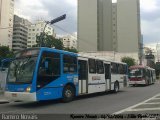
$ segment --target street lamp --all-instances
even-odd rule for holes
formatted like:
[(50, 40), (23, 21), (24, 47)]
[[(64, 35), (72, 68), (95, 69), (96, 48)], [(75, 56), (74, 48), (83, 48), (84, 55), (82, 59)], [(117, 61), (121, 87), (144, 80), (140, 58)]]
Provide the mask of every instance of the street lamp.
[(46, 24), (45, 25), (41, 36), (40, 47), (44, 47), (45, 45), (44, 41), (45, 29), (48, 24), (52, 25), (53, 24), (65, 19), (66, 18), (66, 14), (63, 15), (58, 17), (50, 21), (45, 21)]

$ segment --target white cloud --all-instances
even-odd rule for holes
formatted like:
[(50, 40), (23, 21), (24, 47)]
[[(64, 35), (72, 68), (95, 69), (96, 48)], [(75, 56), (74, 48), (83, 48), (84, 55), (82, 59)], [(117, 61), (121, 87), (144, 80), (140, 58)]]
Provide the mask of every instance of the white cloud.
[(112, 0), (112, 3), (116, 3), (118, 1), (116, 0)]
[(150, 48), (154, 50), (156, 50), (157, 43), (148, 43), (150, 44), (145, 44), (144, 47), (146, 47)]
[(142, 10), (146, 12), (152, 12), (160, 8), (157, 6), (157, 0), (140, 0), (141, 7), (141, 11)]
[(160, 24), (160, 18), (158, 19), (157, 19), (154, 21), (153, 21), (142, 20), (141, 24), (142, 26), (142, 33), (144, 37), (144, 42), (145, 44), (156, 43), (160, 41), (160, 34), (159, 36), (160, 32), (160, 26), (159, 28)]
[[(65, 13), (67, 14), (67, 18), (63, 21), (56, 24), (57, 25), (58, 25), (62, 28), (63, 28), (68, 32), (64, 34), (66, 34), (76, 32), (77, 28), (77, 0), (15, 0), (15, 14), (19, 15), (19, 16), (23, 17), (32, 21), (39, 19), (50, 20), (61, 15)], [(158, 4), (159, 0), (140, 0), (142, 17), (142, 22), (141, 30), (142, 28), (142, 33), (144, 36), (144, 43), (147, 44), (156, 43), (159, 41), (160, 41), (160, 16), (160, 9)], [(59, 34), (63, 34), (65, 33), (61, 30), (56, 29), (58, 30), (55, 31)], [(117, 0), (112, 0), (115, 1)]]
[(77, 0), (66, 0), (66, 2), (73, 6), (77, 6)]
[(147, 35), (155, 33), (158, 34), (160, 30), (160, 28), (156, 26), (159, 26), (160, 24), (160, 19), (155, 20), (157, 21), (153, 21), (151, 22), (146, 20), (142, 20), (141, 24), (142, 28), (142, 33), (145, 35), (149, 34)]
[(40, 1), (39, 3), (39, 0), (15, 0), (15, 10), (14, 12), (15, 14), (27, 19), (31, 20), (31, 21), (35, 19), (38, 19), (38, 17), (43, 16), (45, 17), (48, 16), (48, 11), (45, 10), (43, 5)]
[(159, 37), (160, 31), (160, 11), (159, 4), (160, 6), (159, 2), (158, 4), (159, 0), (142, 0), (140, 1), (141, 5), (141, 27), (142, 33), (144, 37), (144, 44), (147, 46), (155, 49), (156, 48), (156, 44), (160, 41), (160, 35)]

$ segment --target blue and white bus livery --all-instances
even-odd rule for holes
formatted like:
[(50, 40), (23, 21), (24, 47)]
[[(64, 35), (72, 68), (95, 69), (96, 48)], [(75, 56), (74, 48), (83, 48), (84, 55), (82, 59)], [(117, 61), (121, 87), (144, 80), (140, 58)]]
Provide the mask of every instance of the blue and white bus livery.
[(64, 101), (69, 101), (73, 99), (73, 97), (78, 95), (78, 83), (77, 58), (77, 54), (72, 53), (54, 49), (45, 48), (42, 48), (38, 49), (28, 49), (18, 53), (15, 60), (11, 63), (7, 78), (7, 82), (5, 96), (11, 100), (15, 100), (34, 101), (47, 100), (54, 99), (63, 98)]
[(124, 63), (108, 61), (98, 58), (88, 57), (82, 56), (78, 54), (50, 48), (33, 48), (31, 49), (27, 49), (22, 51), (17, 54), (15, 59), (11, 62), (8, 73), (7, 79), (7, 83), (5, 93), (5, 97), (9, 99), (14, 101), (18, 100), (25, 101), (35, 101), (50, 100), (62, 98), (64, 102), (68, 102), (72, 100), (75, 96), (89, 94), (99, 92), (103, 92), (113, 90), (117, 92), (123, 87), (127, 86), (128, 77), (127, 76), (127, 65)]

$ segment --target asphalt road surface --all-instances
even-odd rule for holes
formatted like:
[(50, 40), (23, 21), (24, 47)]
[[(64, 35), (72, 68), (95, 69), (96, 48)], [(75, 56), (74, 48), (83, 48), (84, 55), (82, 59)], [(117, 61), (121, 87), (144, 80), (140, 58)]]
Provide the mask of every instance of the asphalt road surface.
[[(0, 113), (26, 113), (45, 114), (110, 114), (115, 113), (122, 110), (139, 103), (148, 99), (160, 93), (160, 83), (155, 83), (155, 84), (148, 86), (143, 86), (131, 87), (125, 88), (116, 94), (111, 92), (107, 93), (103, 93), (88, 95), (77, 97), (74, 101), (67, 103), (63, 103), (59, 100), (46, 101), (42, 102), (16, 102), (12, 102), (5, 104), (0, 104)], [(158, 98), (160, 97), (159, 95)], [(142, 107), (143, 109), (143, 104)]]

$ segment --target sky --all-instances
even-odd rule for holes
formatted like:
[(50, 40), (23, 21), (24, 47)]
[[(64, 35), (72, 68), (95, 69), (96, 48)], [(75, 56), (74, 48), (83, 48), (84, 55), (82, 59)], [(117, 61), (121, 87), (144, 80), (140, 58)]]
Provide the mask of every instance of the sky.
[[(68, 15), (67, 16), (66, 19), (55, 24), (54, 26), (56, 30), (56, 33), (60, 35), (63, 34), (72, 34), (77, 32), (77, 0), (15, 0), (15, 14), (19, 15), (21, 17), (28, 19), (33, 22), (37, 20), (51, 20), (55, 18), (64, 14)], [(160, 43), (160, 6), (160, 0), (140, 0), (141, 18), (141, 31), (143, 35), (143, 37), (144, 45), (153, 48), (155, 48), (157, 43)]]

